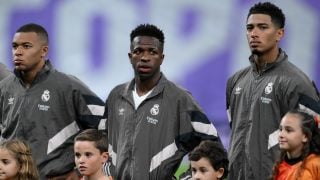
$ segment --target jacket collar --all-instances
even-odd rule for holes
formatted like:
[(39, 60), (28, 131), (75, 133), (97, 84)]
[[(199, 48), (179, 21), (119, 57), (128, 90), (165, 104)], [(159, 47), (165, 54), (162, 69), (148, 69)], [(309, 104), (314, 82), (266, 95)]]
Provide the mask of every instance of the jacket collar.
[[(260, 73), (262, 73), (269, 70), (270, 69), (271, 69), (277, 65), (283, 62), (284, 61), (288, 60), (288, 57), (284, 50), (283, 51), (280, 47), (279, 50), (279, 55), (276, 60), (277, 61), (275, 61), (271, 63), (266, 63), (263, 65)], [(255, 72), (258, 72), (257, 67), (255, 63), (253, 55), (252, 54), (249, 58), (250, 63), (252, 67)]]
[[(35, 79), (33, 81), (31, 86), (41, 81), (47, 77), (47, 75), (52, 68), (52, 66), (50, 60), (46, 60), (45, 63), (44, 67), (39, 71), (35, 77)], [(22, 77), (21, 72), (15, 69), (14, 68), (14, 73), (15, 75), (19, 80), (23, 85), (24, 83)]]
[[(155, 86), (152, 92), (147, 98), (148, 99), (153, 97), (161, 93), (163, 90), (165, 86), (165, 85), (168, 81), (164, 74), (162, 73), (161, 72), (161, 76), (158, 82)], [(129, 100), (132, 99), (132, 91), (134, 90), (135, 84), (135, 79), (132, 79), (131, 81), (127, 83), (125, 89), (122, 94), (123, 97)]]

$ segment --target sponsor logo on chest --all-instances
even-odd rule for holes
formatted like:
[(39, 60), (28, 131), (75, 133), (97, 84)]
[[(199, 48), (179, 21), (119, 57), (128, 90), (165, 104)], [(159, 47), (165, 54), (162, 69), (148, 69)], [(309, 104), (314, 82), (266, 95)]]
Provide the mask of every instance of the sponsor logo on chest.
[[(41, 98), (42, 102), (48, 102), (50, 99), (50, 91), (48, 90), (44, 90), (43, 94), (42, 92)], [(48, 111), (50, 107), (50, 106), (42, 104), (38, 104), (38, 107), (40, 111)]]
[(234, 94), (240, 94), (242, 88), (241, 87), (237, 87)]
[[(150, 109), (150, 113), (152, 116), (156, 116), (158, 115), (160, 111), (160, 107), (159, 104), (154, 104), (152, 108)], [(147, 116), (146, 119), (148, 123), (156, 125), (158, 123), (158, 119), (157, 119), (154, 117)]]
[[(270, 94), (273, 90), (273, 83), (271, 82), (269, 82), (265, 88), (264, 90), (264, 94), (266, 95)], [(264, 97), (260, 97), (261, 102), (265, 104), (270, 104), (271, 101), (272, 103), (272, 99), (270, 98)]]
[[(270, 82), (269, 82), (264, 89), (263, 94), (260, 98), (260, 101), (265, 104), (270, 104), (272, 101), (272, 99), (267, 97), (266, 96), (272, 93), (273, 89), (273, 87), (274, 83)], [(238, 88), (237, 86), (234, 92), (235, 96), (236, 95), (242, 94), (240, 93), (244, 90), (242, 88), (238, 86)]]
[(119, 108), (118, 110), (118, 114), (119, 116), (123, 116), (125, 111), (125, 109), (123, 108)]
[(11, 96), (8, 100), (8, 105), (12, 105), (14, 102), (14, 98), (12, 97)]

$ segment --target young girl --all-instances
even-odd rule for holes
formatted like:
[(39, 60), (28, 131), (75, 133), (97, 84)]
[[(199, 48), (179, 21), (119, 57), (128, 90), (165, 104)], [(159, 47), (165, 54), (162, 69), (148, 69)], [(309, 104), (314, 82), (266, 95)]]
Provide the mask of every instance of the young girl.
[(0, 143), (0, 180), (39, 180), (38, 170), (37, 169), (35, 165), (34, 161), (32, 157), (31, 151), (28, 145), (22, 141), (18, 140), (14, 139), (16, 140), (10, 140), (4, 141)]
[(107, 135), (95, 129), (87, 129), (75, 137), (74, 151), (75, 153), (75, 162), (77, 167), (79, 171), (82, 176), (82, 180), (112, 180), (112, 178), (107, 176), (103, 171), (103, 166), (108, 159), (108, 148)]
[(303, 112), (296, 110), (289, 111), (282, 119), (279, 128), (280, 132), (279, 137), (279, 144), (281, 152), (280, 156), (280, 160), (275, 164), (273, 171), (273, 179), (280, 180), (295, 180), (299, 179), (304, 180), (316, 180), (320, 179), (320, 134), (318, 126), (318, 118), (309, 115)]
[(197, 180), (216, 180), (225, 178), (228, 174), (228, 162), (227, 153), (220, 143), (211, 141), (209, 140), (205, 140), (200, 143), (193, 151), (189, 153), (189, 158), (191, 166), (192, 175), (192, 179)]

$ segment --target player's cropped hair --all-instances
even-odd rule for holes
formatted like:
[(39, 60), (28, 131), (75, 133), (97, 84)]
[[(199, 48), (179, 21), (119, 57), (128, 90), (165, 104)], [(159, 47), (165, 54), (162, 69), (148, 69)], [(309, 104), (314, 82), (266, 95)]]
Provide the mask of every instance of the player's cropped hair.
[(94, 142), (95, 146), (101, 153), (104, 152), (108, 152), (108, 148), (107, 133), (104, 132), (96, 129), (87, 129), (77, 135), (75, 138), (75, 142), (78, 141), (87, 141)]
[(285, 16), (280, 8), (273, 4), (269, 2), (259, 2), (250, 8), (247, 18), (248, 19), (251, 14), (265, 14), (270, 16), (273, 23), (279, 28), (284, 28), (285, 24)]
[(130, 42), (132, 43), (134, 38), (138, 36), (148, 36), (153, 37), (157, 39), (161, 42), (161, 47), (163, 50), (163, 46), (165, 39), (163, 31), (158, 28), (157, 26), (150, 24), (140, 24), (133, 30), (132, 31), (130, 35)]
[(30, 32), (34, 32), (39, 36), (40, 36), (43, 41), (47, 44), (49, 43), (48, 33), (47, 32), (44, 27), (43, 27), (40, 25), (33, 23), (28, 23), (30, 24), (26, 24), (20, 27), (16, 32), (17, 33), (23, 32), (26, 33)]
[(189, 153), (189, 160), (192, 161), (198, 161), (202, 158), (207, 158), (209, 161), (212, 167), (217, 171), (221, 168), (225, 169), (224, 170), (223, 176), (220, 178), (222, 179), (228, 176), (228, 166), (229, 162), (226, 150), (224, 148), (220, 143), (209, 140), (206, 140), (201, 142), (198, 146), (194, 148), (194, 150)]

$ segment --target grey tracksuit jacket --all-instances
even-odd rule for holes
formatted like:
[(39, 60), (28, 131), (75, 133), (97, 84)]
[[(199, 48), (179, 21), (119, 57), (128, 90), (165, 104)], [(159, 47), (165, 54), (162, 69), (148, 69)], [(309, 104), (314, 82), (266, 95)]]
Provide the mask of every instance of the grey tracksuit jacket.
[(115, 170), (115, 179), (120, 180), (128, 180), (132, 179), (137, 180), (156, 179), (163, 180), (172, 178), (183, 157), (197, 145), (202, 139), (210, 139), (220, 141), (215, 128), (189, 93), (168, 80), (163, 75), (150, 95), (135, 109), (132, 93), (134, 86), (134, 80), (125, 84), (119, 85), (112, 90), (107, 100), (106, 106), (108, 133), (108, 138), (110, 145), (109, 150)]
[(12, 74), (6, 67), (4, 64), (0, 63), (0, 81), (11, 74)]
[(251, 56), (250, 58), (251, 66), (239, 71), (230, 78), (227, 83), (227, 107), (230, 123), (232, 130), (229, 149), (229, 164), (230, 168), (229, 175), (229, 180), (252, 180), (265, 179), (271, 176), (272, 168), (279, 151), (278, 144), (278, 130), (281, 118), (289, 110), (297, 106), (299, 94), (306, 94), (315, 99), (318, 99), (315, 89), (308, 77), (299, 69), (296, 66), (289, 62), (286, 53), (280, 49), (280, 54), (275, 62), (264, 66), (260, 74), (258, 72)]
[(101, 119), (103, 119), (104, 109), (104, 103), (80, 81), (74, 77), (64, 74), (53, 69), (49, 61), (46, 61), (46, 65), (37, 75), (30, 88), (26, 88), (20, 76), (19, 72), (15, 71), (15, 75), (10, 76), (0, 82), (0, 141), (7, 139), (19, 138), (24, 140), (30, 144), (32, 151), (41, 175), (41, 179), (45, 179), (45, 176), (52, 176), (64, 174), (74, 168), (73, 138), (80, 130), (88, 128), (98, 128)]

